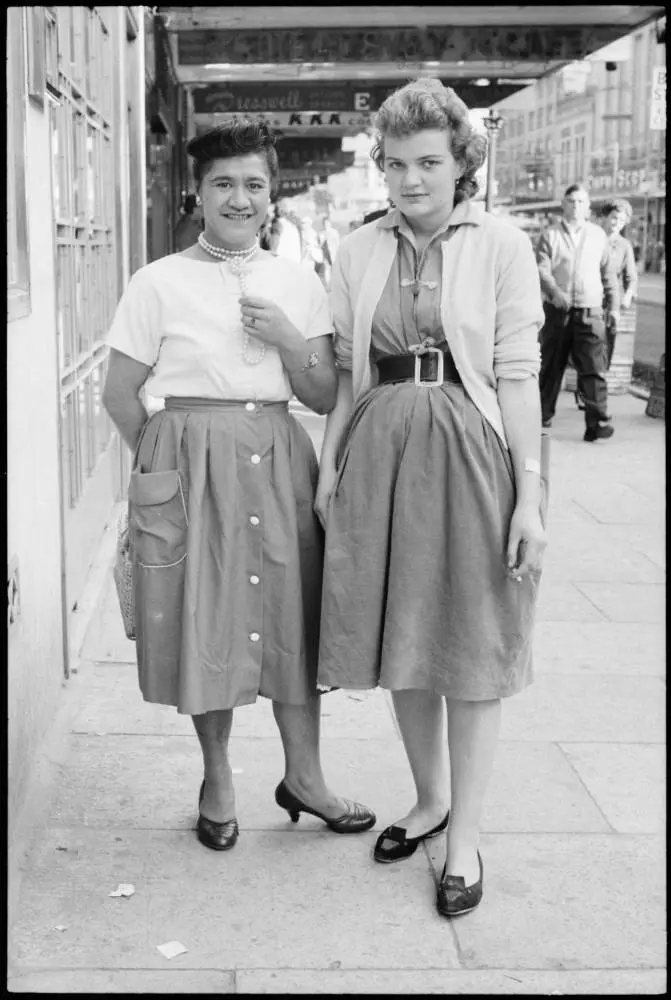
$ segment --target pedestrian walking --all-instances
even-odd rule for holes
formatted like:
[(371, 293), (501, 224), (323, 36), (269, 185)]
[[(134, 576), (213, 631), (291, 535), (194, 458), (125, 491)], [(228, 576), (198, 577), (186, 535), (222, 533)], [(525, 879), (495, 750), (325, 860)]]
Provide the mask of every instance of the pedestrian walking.
[[(612, 262), (617, 279), (620, 298), (619, 323), (614, 322), (612, 311), (609, 316), (606, 329), (607, 351), (607, 369), (611, 368), (617, 333), (634, 333), (636, 322), (636, 308), (633, 303), (638, 291), (638, 277), (632, 243), (621, 232), (632, 220), (633, 212), (630, 202), (625, 199), (615, 199), (602, 206), (603, 227), (608, 237)], [(603, 300), (604, 313), (608, 312), (607, 300)]]
[(608, 390), (605, 375), (607, 366), (606, 327), (619, 321), (619, 292), (608, 239), (602, 227), (588, 221), (590, 207), (589, 196), (583, 185), (575, 184), (566, 189), (562, 204), (562, 219), (542, 234), (537, 245), (536, 254), (544, 300), (545, 322), (540, 336), (541, 350), (540, 386), (543, 427), (550, 428), (566, 367), (570, 358), (576, 370), (578, 393), (585, 406), (585, 441), (610, 438), (614, 431), (607, 409)]
[[(234, 707), (255, 702), (259, 694), (271, 699), (285, 754), (285, 776), (275, 790), (276, 802), (297, 820), (302, 810), (320, 817), (337, 833), (356, 833), (375, 824), (371, 810), (335, 795), (326, 785), (319, 758), (319, 706), (316, 681), (324, 531), (313, 511), (318, 463), (308, 434), (287, 410), (292, 394), (320, 414), (334, 406), (336, 390), (331, 321), (323, 285), (299, 264), (259, 249), (257, 234), (267, 216), (271, 192), (278, 184), (278, 163), (272, 134), (263, 122), (227, 123), (188, 144), (206, 224), (196, 246), (138, 269), (119, 303), (109, 336), (111, 352), (104, 404), (135, 457), (129, 493), (140, 689), (147, 702), (171, 705), (192, 717), (205, 761), (197, 829), (200, 842), (216, 851), (230, 849), (239, 837), (228, 745)], [(142, 387), (165, 400), (165, 409), (149, 418), (138, 395)]]
[[(477, 190), (476, 172), (485, 159), (485, 139), (473, 129), (465, 103), (437, 80), (421, 79), (399, 89), (383, 103), (375, 121), (378, 140), (372, 155), (386, 176), (396, 209), (344, 238), (333, 271), (331, 291), (339, 379), (338, 400), (326, 423), (316, 505), (327, 531), (318, 682), (356, 690), (379, 686), (390, 691), (416, 787), (417, 804), (383, 831), (375, 844), (374, 859), (387, 863), (408, 858), (422, 841), (446, 831), (446, 858), (436, 900), (439, 913), (451, 918), (479, 904), (484, 883), (478, 831), (499, 732), (500, 700), (523, 689), (532, 678), (531, 637), (545, 536), (541, 518), (539, 364), (538, 332), (543, 320), (539, 279), (529, 238), (515, 226), (488, 213), (469, 199)], [(450, 780), (445, 759), (444, 701), (447, 705)]]
[(178, 222), (175, 231), (175, 251), (180, 252), (192, 247), (196, 242), (203, 227), (202, 211), (200, 206), (198, 197), (194, 194), (189, 194), (185, 198), (181, 217)]

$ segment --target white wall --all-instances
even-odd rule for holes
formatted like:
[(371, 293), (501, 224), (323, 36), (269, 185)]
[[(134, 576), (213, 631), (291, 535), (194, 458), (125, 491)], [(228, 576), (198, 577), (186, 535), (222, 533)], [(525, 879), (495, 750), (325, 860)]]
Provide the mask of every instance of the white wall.
[(10, 839), (35, 754), (54, 715), (64, 677), (63, 624), (61, 601), (61, 545), (59, 511), (58, 391), (54, 291), (54, 262), (50, 173), (44, 166), (50, 163), (48, 115), (27, 102), (27, 179), (31, 301), (31, 314), (8, 324), (7, 341), (8, 424), (7, 431), (8, 485), (8, 557), (18, 559), (21, 615), (8, 629), (8, 679), (9, 825)]

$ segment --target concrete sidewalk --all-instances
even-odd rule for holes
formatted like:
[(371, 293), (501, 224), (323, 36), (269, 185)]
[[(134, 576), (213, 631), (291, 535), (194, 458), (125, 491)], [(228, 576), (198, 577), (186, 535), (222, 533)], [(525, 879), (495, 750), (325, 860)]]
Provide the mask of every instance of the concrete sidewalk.
[[(435, 884), (442, 868), (441, 841), (435, 839), (404, 863), (386, 867), (373, 863), (370, 851), (379, 831), (407, 809), (413, 800), (410, 772), (386, 694), (336, 692), (323, 699), (323, 761), (333, 789), (372, 805), (379, 819), (375, 830), (356, 837), (335, 837), (314, 817), (293, 826), (274, 802), (273, 789), (282, 775), (282, 752), (270, 705), (264, 700), (236, 711), (231, 747), (242, 837), (233, 851), (219, 855), (200, 846), (193, 831), (202, 766), (199, 747), (189, 718), (143, 702), (137, 688), (133, 644), (125, 640), (110, 578), (83, 645), (81, 665), (65, 695), (73, 704), (67, 754), (55, 780), (49, 816), (22, 868), (18, 913), (9, 944), (10, 992), (110, 993), (661, 994), (666, 989), (665, 894), (664, 423), (644, 416), (645, 403), (628, 395), (610, 399), (617, 434), (610, 442), (582, 443), (582, 418), (565, 392), (553, 428), (549, 539), (536, 636), (536, 682), (505, 704), (500, 749), (488, 798), (481, 846), (485, 873), (484, 901), (472, 914), (448, 923), (434, 911)], [(164, 958), (156, 946), (176, 940), (189, 950), (173, 959)], [(135, 885), (131, 898), (109, 897), (121, 882)], [(317, 439), (324, 422), (308, 416), (305, 423)]]

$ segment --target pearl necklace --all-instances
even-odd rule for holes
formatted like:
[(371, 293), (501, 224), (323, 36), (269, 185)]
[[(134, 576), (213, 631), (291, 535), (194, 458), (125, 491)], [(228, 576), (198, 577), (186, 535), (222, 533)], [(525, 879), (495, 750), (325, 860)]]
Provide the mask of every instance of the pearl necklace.
[[(243, 297), (248, 294), (247, 278), (243, 270), (255, 254), (259, 248), (258, 238), (251, 247), (240, 250), (232, 250), (210, 244), (201, 232), (198, 237), (198, 243), (205, 252), (218, 259), (229, 264), (231, 269), (238, 279)], [(266, 352), (266, 344), (261, 342), (257, 356), (249, 356), (248, 352), (252, 339), (246, 331), (245, 333), (242, 349), (242, 357), (244, 362), (249, 365), (257, 365), (263, 360)]]

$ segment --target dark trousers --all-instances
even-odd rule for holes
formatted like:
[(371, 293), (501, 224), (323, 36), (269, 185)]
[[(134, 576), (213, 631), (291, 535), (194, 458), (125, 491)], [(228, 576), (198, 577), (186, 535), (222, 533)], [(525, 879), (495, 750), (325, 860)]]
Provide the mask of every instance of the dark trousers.
[(606, 327), (606, 369), (610, 371), (617, 333), (616, 327), (611, 324)]
[(577, 389), (585, 404), (585, 421), (587, 427), (595, 427), (600, 421), (607, 421), (606, 334), (602, 308), (588, 309), (583, 308), (561, 309), (545, 302), (545, 323), (540, 333), (541, 367), (539, 382), (541, 399), (542, 417), (544, 422), (552, 420), (567, 363), (571, 359), (577, 374)]

